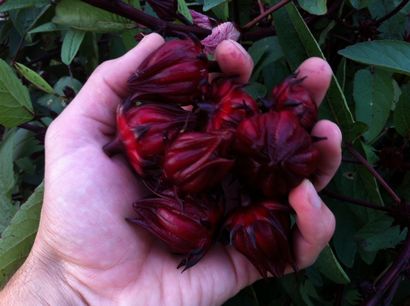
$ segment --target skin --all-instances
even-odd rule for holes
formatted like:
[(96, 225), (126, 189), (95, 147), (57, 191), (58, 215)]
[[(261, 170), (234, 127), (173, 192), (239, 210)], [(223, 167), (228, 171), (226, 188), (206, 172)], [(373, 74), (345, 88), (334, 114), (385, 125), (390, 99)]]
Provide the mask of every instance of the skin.
[[(94, 72), (75, 99), (51, 125), (46, 136), (45, 194), (39, 229), (33, 248), (27, 260), (0, 294), (0, 305), (83, 305), (220, 305), (243, 288), (261, 277), (245, 257), (230, 247), (216, 246), (194, 267), (182, 273), (175, 268), (181, 259), (170, 254), (167, 249), (152, 236), (143, 230), (124, 221), (125, 217), (133, 216), (132, 203), (143, 196), (146, 192), (120, 155), (109, 159), (102, 150), (103, 145), (110, 141), (115, 130), (115, 111), (117, 106), (127, 94), (126, 80), (146, 57), (163, 43), (163, 38), (155, 33), (147, 36), (132, 50), (120, 58), (103, 63)], [(327, 184), (336, 171), (341, 159), (341, 133), (336, 125), (328, 121), (319, 121), (313, 130), (313, 135), (328, 139), (317, 143), (323, 161), (312, 183), (305, 180), (289, 194), (289, 200), (297, 215), (297, 227), (294, 231), (294, 248), (298, 266), (304, 268), (313, 263), (334, 232), (335, 224), (334, 216), (321, 200), (314, 189), (320, 190)], [(242, 82), (248, 82), (253, 65), (252, 60), (243, 48), (233, 41), (224, 41), (217, 47), (216, 56), (225, 75), (236, 76)], [(303, 63), (299, 69), (300, 74), (307, 77), (304, 84), (319, 105), (327, 90), (332, 73), (328, 64), (321, 59), (313, 58)]]

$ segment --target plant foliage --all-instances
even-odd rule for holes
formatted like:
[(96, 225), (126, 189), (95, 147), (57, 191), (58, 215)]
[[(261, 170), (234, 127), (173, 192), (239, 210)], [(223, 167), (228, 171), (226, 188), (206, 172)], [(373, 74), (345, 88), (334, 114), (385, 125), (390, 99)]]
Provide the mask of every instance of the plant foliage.
[(336, 216), (337, 224), (335, 235), (313, 266), (294, 275), (258, 282), (226, 302), (224, 306), (239, 305), (407, 305), (410, 301), (410, 237), (408, 231), (410, 216), (410, 6), (409, 0), (300, 0), (296, 1), (262, 0), (178, 0), (178, 13), (174, 22), (159, 20), (152, 7), (143, 0), (115, 1), (118, 5), (106, 5), (114, 1), (50, 0), (7, 0), (0, 3), (0, 287), (17, 270), (29, 252), (37, 230), (42, 201), (44, 166), (44, 135), (48, 126), (74, 98), (90, 74), (101, 62), (122, 55), (137, 44), (135, 37), (159, 29), (170, 38), (186, 27), (186, 32), (201, 39), (210, 34), (209, 30), (190, 25), (193, 19), (189, 10), (194, 10), (215, 19), (217, 23), (232, 21), (241, 33), (240, 41), (252, 56), (256, 67), (246, 90), (255, 97), (263, 97), (309, 56), (318, 56), (328, 60), (335, 72), (329, 91), (321, 108), (321, 117), (337, 122), (343, 133), (343, 162), (337, 174), (321, 195)]

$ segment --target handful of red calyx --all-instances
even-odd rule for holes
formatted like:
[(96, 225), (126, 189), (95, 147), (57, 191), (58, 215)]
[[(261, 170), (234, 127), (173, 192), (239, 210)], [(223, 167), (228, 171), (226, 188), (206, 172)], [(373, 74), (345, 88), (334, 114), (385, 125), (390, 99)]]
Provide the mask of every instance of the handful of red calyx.
[(310, 132), (317, 119), (317, 107), (311, 96), (300, 83), (304, 80), (293, 75), (272, 90), (272, 96), (261, 102), (255, 100), (243, 90), (243, 86), (228, 78), (218, 78), (209, 82), (209, 63), (199, 42), (188, 39), (176, 39), (167, 42), (147, 58), (129, 79), (128, 84), (131, 94), (117, 109), (117, 138), (103, 148), (111, 154), (116, 144), (120, 144), (133, 170), (152, 192), (151, 197), (134, 202), (135, 215), (127, 220), (144, 228), (168, 245), (171, 252), (178, 254), (183, 258), (179, 266), (188, 269), (201, 260), (214, 243), (221, 242), (231, 245), (248, 258), (263, 276), (281, 276), (288, 265), (295, 267), (290, 238), (291, 227), (290, 216), (291, 210), (287, 202), (288, 192), (316, 171), (319, 155)]

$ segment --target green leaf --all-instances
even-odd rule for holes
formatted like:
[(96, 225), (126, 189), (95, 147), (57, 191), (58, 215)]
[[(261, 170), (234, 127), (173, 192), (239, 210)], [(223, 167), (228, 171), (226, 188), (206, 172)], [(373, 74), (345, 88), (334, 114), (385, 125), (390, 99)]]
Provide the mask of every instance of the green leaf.
[(256, 41), (248, 50), (248, 52), (251, 56), (253, 60), (254, 64), (254, 69), (252, 75), (252, 80), (256, 81), (263, 69), (267, 66), (271, 64), (283, 56), (283, 52), (277, 37), (269, 37)]
[(246, 92), (250, 95), (255, 99), (261, 98), (265, 97), (267, 93), (267, 89), (266, 88), (263, 84), (255, 82), (252, 82), (244, 88)]
[(302, 9), (314, 15), (322, 15), (326, 14), (327, 10), (327, 0), (298, 0), (298, 2)]
[(64, 90), (67, 86), (74, 90), (76, 94), (79, 92), (82, 87), (82, 83), (76, 79), (66, 76), (68, 77), (63, 77), (57, 81), (58, 82), (54, 85), (54, 89), (57, 94), (61, 96), (64, 96)]
[[(294, 71), (306, 58), (313, 56), (325, 58), (319, 46), (294, 4), (290, 2), (285, 8), (278, 11), (274, 14), (275, 23), (278, 35), (279, 41), (290, 66)], [(345, 137), (345, 131), (350, 128), (354, 121), (353, 117), (348, 107), (346, 99), (336, 78), (333, 76), (326, 100), (327, 103), (323, 103), (321, 107), (328, 107), (334, 119), (340, 127)]]
[(392, 226), (394, 219), (384, 214), (380, 213), (375, 218), (371, 220), (367, 223), (356, 233), (355, 238), (358, 241), (360, 248), (366, 252), (377, 252), (377, 251), (389, 248), (393, 248), (405, 239), (407, 233), (407, 229), (401, 230), (399, 226)]
[(66, 30), (66, 27), (56, 24), (52, 22), (48, 22), (48, 23), (43, 24), (33, 29), (28, 32), (30, 34), (40, 33), (47, 32), (52, 32), (57, 31)]
[(13, 10), (21, 9), (31, 7), (38, 7), (49, 4), (51, 2), (48, 0), (9, 0), (4, 3), (0, 5), (0, 12), (5, 12)]
[(2, 194), (8, 198), (11, 198), (11, 192), (15, 184), (14, 161), (15, 138), (16, 134), (15, 131), (9, 131), (4, 137), (0, 144), (0, 194)]
[(92, 6), (85, 3), (79, 0), (62, 0), (57, 4), (55, 16), (52, 21), (58, 24), (68, 26), (74, 29), (85, 31), (100, 32), (100, 33), (121, 31), (134, 28), (136, 24), (128, 19)]
[(17, 30), (21, 36), (26, 38), (26, 40), (30, 40), (30, 36), (26, 36), (27, 33), (39, 20), (49, 9), (51, 6), (51, 4), (45, 6), (39, 7), (33, 7), (14, 11), (10, 12), (10, 18), (12, 21), (14, 26)]
[(352, 60), (365, 64), (372, 65), (395, 72), (407, 75), (410, 75), (410, 43), (404, 41), (388, 40), (376, 41), (364, 42), (353, 45), (339, 51), (339, 54)]
[(350, 279), (339, 263), (329, 245), (321, 252), (315, 264), (315, 266), (321, 273), (334, 282), (338, 284), (346, 284), (350, 283)]
[[(294, 71), (306, 58), (313, 56), (317, 56), (325, 58), (318, 44), (301, 16), (293, 3), (289, 3), (285, 8), (278, 11), (274, 14), (275, 24), (281, 46), (289, 64)], [(353, 141), (348, 137), (355, 134), (350, 133), (354, 120), (347, 103), (346, 99), (336, 78), (333, 75), (331, 84), (326, 97), (325, 102), (321, 106), (322, 112), (332, 114), (332, 119), (338, 124), (342, 131), (343, 135), (345, 141)], [(361, 178), (365, 184), (365, 191), (375, 202), (380, 203), (381, 199), (378, 187), (374, 178), (369, 172), (360, 172)], [(361, 149), (361, 143), (357, 146)], [(364, 186), (360, 185), (361, 189)]]
[(15, 67), (22, 76), (24, 77), (31, 83), (39, 89), (47, 93), (51, 94), (55, 93), (52, 87), (48, 84), (46, 80), (45, 80), (37, 73), (24, 65), (20, 63), (15, 63)]
[(20, 81), (16, 76), (14, 72), (6, 62), (0, 59), (0, 124), (1, 124), (7, 127), (14, 127), (30, 120), (33, 116), (33, 110), (28, 90)]
[(203, 11), (207, 11), (217, 6), (226, 1), (227, 0), (204, 0)]
[(0, 238), (2, 235), (2, 233), (5, 229), (10, 224), (10, 220), (13, 218), (16, 213), (19, 207), (12, 205), (11, 201), (5, 195), (0, 193)]
[(41, 184), (16, 214), (11, 221), (10, 225), (4, 231), (0, 240), (0, 287), (4, 284), (20, 266), (24, 261), (31, 249), (38, 227), (43, 196), (43, 185)]
[(367, 69), (357, 71), (354, 80), (354, 99), (356, 103), (355, 111), (356, 113), (356, 119), (367, 124), (369, 129), (364, 135), (365, 139), (370, 142), (375, 139), (384, 128), (389, 117), (394, 98), (394, 90), (391, 73), (377, 69), (376, 69), (374, 73)]
[(185, 0), (178, 0), (178, 12), (180, 13), (191, 22), (192, 22), (192, 17), (190, 11), (189, 13), (189, 9)]
[(83, 31), (73, 30), (69, 30), (66, 34), (64, 38), (61, 50), (61, 58), (63, 63), (69, 66), (76, 55), (83, 41), (85, 36), (85, 32)]
[(402, 93), (398, 102), (395, 109), (393, 118), (395, 127), (398, 133), (405, 137), (410, 137), (410, 85), (404, 87)]
[(350, 0), (351, 5), (356, 9), (361, 9), (367, 7), (368, 5), (369, 0)]

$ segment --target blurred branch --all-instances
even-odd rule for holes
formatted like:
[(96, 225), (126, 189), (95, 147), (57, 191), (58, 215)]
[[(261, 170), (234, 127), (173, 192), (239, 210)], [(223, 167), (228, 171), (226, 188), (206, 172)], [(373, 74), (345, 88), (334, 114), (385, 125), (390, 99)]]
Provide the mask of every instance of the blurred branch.
[(177, 24), (165, 21), (155, 17), (149, 15), (138, 9), (119, 0), (114, 1), (108, 0), (81, 0), (84, 2), (96, 7), (106, 10), (134, 21), (137, 23), (147, 27), (154, 31), (161, 33), (175, 34), (182, 33), (189, 33), (197, 35), (199, 38), (203, 38), (210, 34), (212, 31), (197, 26), (191, 25), (185, 25)]

